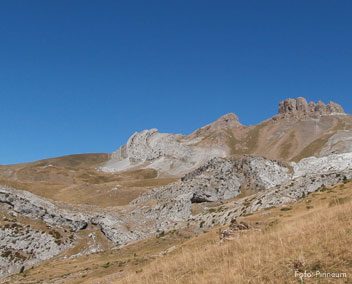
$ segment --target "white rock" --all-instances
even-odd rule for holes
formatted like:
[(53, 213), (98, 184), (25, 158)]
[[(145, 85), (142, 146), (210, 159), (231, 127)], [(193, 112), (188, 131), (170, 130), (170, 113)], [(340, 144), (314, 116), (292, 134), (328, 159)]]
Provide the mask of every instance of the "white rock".
[(196, 145), (199, 141), (199, 136), (195, 139), (189, 139), (185, 136), (176, 134), (159, 133), (157, 129), (152, 129), (134, 133), (126, 144), (113, 153), (111, 159), (99, 169), (106, 172), (115, 172), (142, 167), (155, 169), (162, 173), (171, 174), (177, 176), (181, 176), (200, 165), (211, 158), (216, 157), (223, 157), (227, 154), (225, 150), (214, 148), (204, 148)]

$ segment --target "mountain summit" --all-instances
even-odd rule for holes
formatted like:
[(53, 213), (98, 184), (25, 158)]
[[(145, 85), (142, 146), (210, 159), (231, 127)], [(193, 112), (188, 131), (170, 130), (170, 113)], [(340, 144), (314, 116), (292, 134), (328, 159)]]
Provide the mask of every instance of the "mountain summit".
[(299, 97), (294, 99), (290, 98), (284, 100), (279, 103), (279, 107), (278, 111), (279, 115), (288, 116), (309, 116), (330, 115), (345, 114), (344, 109), (338, 104), (334, 102), (330, 102), (326, 104), (321, 101), (316, 102), (316, 103), (312, 101), (308, 103), (306, 99), (302, 97)]

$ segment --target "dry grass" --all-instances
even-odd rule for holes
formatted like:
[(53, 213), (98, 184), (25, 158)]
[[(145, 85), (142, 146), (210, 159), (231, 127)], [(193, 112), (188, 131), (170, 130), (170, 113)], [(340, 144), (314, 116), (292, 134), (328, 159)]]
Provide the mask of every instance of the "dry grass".
[(329, 131), (329, 132), (316, 139), (313, 141), (308, 145), (301, 150), (296, 156), (291, 159), (292, 161), (297, 162), (304, 158), (308, 157), (313, 156), (320, 152), (324, 145), (326, 144), (330, 137), (332, 137), (336, 132), (340, 130), (344, 130), (346, 127), (346, 122), (348, 122), (341, 119), (337, 119), (335, 126), (332, 127)]
[(291, 159), (292, 161), (297, 162), (304, 158), (308, 157), (313, 156), (322, 149), (329, 139), (334, 133), (326, 135), (315, 140), (307, 146), (297, 155)]
[(0, 166), (0, 184), (28, 191), (41, 196), (54, 200), (76, 205), (78, 204), (91, 205), (102, 207), (124, 206), (152, 187), (154, 187), (168, 184), (176, 180), (175, 178), (158, 178), (156, 170), (150, 169), (141, 169), (132, 171), (117, 173), (103, 173), (95, 169), (108, 159), (108, 154), (83, 154), (81, 155), (73, 155), (39, 161), (38, 162), (6, 166)]
[[(59, 257), (45, 262), (38, 266), (28, 270), (23, 274), (18, 274), (5, 279), (6, 283), (124, 283), (276, 283), (301, 283), (294, 276), (294, 271), (310, 271), (345, 272), (352, 276), (352, 251), (349, 246), (352, 239), (352, 183), (347, 183), (312, 194), (290, 206), (290, 210), (284, 211), (279, 208), (274, 208), (241, 218), (246, 222), (253, 225), (254, 229), (238, 234), (235, 240), (219, 243), (218, 227), (196, 236), (189, 230), (170, 232), (159, 238), (154, 237), (117, 249), (108, 249), (104, 252), (72, 259)], [(81, 231), (81, 241), (74, 247), (63, 254), (69, 256), (81, 250), (91, 229)], [(351, 279), (344, 281), (322, 279), (318, 282), (314, 279), (305, 283), (351, 283)], [(104, 247), (110, 246), (101, 241)]]
[[(94, 283), (111, 283), (110, 279), (114, 279), (140, 272), (143, 266), (154, 259), (159, 257), (160, 253), (180, 244), (190, 237), (188, 233), (178, 233), (168, 234), (161, 238), (152, 238), (131, 244), (118, 249), (110, 247), (112, 244), (103, 237), (101, 232), (97, 231), (97, 228), (93, 227), (79, 232), (79, 239), (76, 245), (60, 255), (60, 256), (44, 262), (40, 265), (32, 268), (26, 269), (25, 273), (12, 275), (0, 282), (11, 284), (18, 283), (22, 284), (27, 283)], [(78, 257), (79, 258), (68, 258), (84, 249), (88, 246), (88, 234), (93, 232), (97, 233), (98, 241), (107, 251)]]
[(280, 153), (280, 157), (281, 157), (285, 160), (287, 160), (290, 154), (291, 152), (292, 154), (292, 149), (294, 145), (297, 145), (297, 140), (294, 131), (291, 131), (287, 138), (281, 146)]
[[(349, 197), (340, 197), (337, 189), (324, 195), (316, 194), (315, 203), (308, 199), (300, 203), (291, 210), (286, 212), (281, 212), (276, 220), (271, 222), (262, 231), (252, 231), (238, 236), (235, 240), (220, 244), (214, 239), (205, 243), (192, 241), (173, 254), (153, 262), (146, 266), (141, 273), (129, 276), (117, 283), (272, 283), (300, 283), (299, 279), (295, 275), (295, 271), (346, 272), (351, 278), (352, 274), (352, 252), (350, 245), (352, 238), (352, 204)], [(302, 283), (330, 283), (328, 279), (320, 279), (320, 282), (315, 279), (306, 280)], [(350, 279), (330, 279), (334, 283), (349, 283)], [(323, 206), (318, 206), (321, 202), (325, 202)]]
[(248, 130), (244, 130), (242, 134), (244, 136), (240, 138), (236, 138), (235, 136), (229, 128), (226, 132), (226, 138), (227, 136), (226, 144), (230, 150), (230, 155), (236, 155), (253, 154), (257, 149), (260, 142), (260, 140), (261, 130), (266, 128), (267, 124), (268, 123), (264, 122), (260, 124), (255, 126), (250, 127)]

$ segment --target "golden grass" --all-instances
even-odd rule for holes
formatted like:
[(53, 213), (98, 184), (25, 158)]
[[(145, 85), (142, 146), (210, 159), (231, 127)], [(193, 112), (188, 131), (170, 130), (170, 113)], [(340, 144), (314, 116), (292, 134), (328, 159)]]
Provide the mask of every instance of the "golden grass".
[(303, 149), (300, 153), (291, 159), (292, 161), (297, 162), (304, 158), (308, 157), (313, 156), (319, 151), (322, 149), (322, 148), (327, 142), (331, 136), (333, 136), (334, 133), (326, 135), (317, 139), (312, 142), (304, 148)]
[(28, 191), (38, 195), (44, 197), (57, 201), (73, 204), (77, 204), (92, 205), (102, 207), (124, 206), (151, 188), (168, 184), (177, 180), (174, 178), (159, 178), (155, 169), (139, 169), (127, 172), (113, 173), (106, 173), (95, 170), (108, 159), (108, 154), (83, 154), (81, 155), (73, 155), (56, 158), (30, 163), (7, 166), (0, 166), (0, 184)]
[(341, 119), (337, 119), (336, 123), (335, 121), (335, 126), (331, 127), (329, 132), (313, 141), (308, 145), (301, 150), (301, 152), (291, 159), (292, 161), (297, 162), (304, 158), (308, 157), (313, 156), (318, 153), (327, 142), (337, 131), (345, 129), (346, 125), (345, 121)]
[[(38, 266), (28, 270), (24, 273), (11, 276), (5, 279), (6, 283), (88, 283), (208, 283), (350, 283), (352, 278), (339, 280), (315, 279), (302, 282), (295, 278), (294, 271), (345, 272), (352, 277), (352, 252), (350, 243), (352, 239), (352, 182), (311, 194), (297, 203), (290, 205), (290, 210), (284, 211), (279, 208), (272, 208), (240, 219), (252, 225), (254, 229), (244, 231), (231, 241), (219, 242), (218, 227), (196, 236), (188, 229), (168, 233), (158, 238), (154, 237), (117, 249), (108, 249), (104, 252), (88, 255), (73, 259), (59, 257), (45, 262)], [(81, 250), (86, 241), (85, 236), (92, 231), (88, 229), (80, 232), (81, 238), (79, 244), (63, 254), (68, 256)], [(109, 242), (101, 240), (100, 243), (105, 247), (110, 247)]]
[(296, 145), (297, 145), (297, 140), (294, 131), (291, 131), (287, 138), (281, 146), (280, 153), (280, 157), (281, 157), (285, 160), (287, 160), (289, 156), (292, 151), (293, 146)]
[[(280, 220), (279, 224), (272, 226), (273, 222), (260, 231), (252, 231), (239, 235), (235, 240), (226, 242), (221, 244), (214, 239), (204, 244), (200, 240), (199, 244), (193, 241), (173, 254), (157, 259), (145, 267), (141, 273), (127, 276), (115, 283), (233, 283), (300, 283), (299, 278), (295, 277), (295, 271), (319, 272), (343, 272), (352, 277), (352, 251), (351, 247), (352, 233), (352, 204), (349, 198), (337, 197), (335, 192), (330, 190), (328, 202), (323, 206), (315, 209), (309, 199), (287, 212), (281, 212), (279, 217), (276, 221)], [(304, 283), (331, 283), (350, 283), (351, 279), (306, 279)], [(317, 195), (316, 199), (321, 198), (326, 199), (326, 195)]]

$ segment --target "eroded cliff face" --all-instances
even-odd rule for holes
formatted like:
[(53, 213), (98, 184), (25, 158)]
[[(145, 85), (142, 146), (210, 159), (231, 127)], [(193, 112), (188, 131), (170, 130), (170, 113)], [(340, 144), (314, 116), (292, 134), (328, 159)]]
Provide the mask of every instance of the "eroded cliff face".
[(126, 144), (113, 153), (110, 161), (100, 168), (103, 171), (110, 172), (121, 171), (139, 168), (152, 168), (157, 170), (161, 173), (170, 175), (181, 176), (193, 169), (197, 168), (202, 163), (213, 157), (217, 157), (226, 156), (226, 150), (217, 147), (211, 148), (200, 147), (196, 145), (201, 139), (200, 137), (193, 139), (181, 135), (161, 133), (156, 129), (152, 129), (135, 133), (131, 136)]
[(330, 102), (326, 104), (321, 101), (315, 102), (312, 101), (308, 103), (304, 97), (299, 97), (295, 99), (287, 99), (280, 102), (278, 111), (279, 115), (284, 116), (298, 116), (296, 117), (305, 116), (311, 116), (315, 117), (323, 115), (337, 115), (335, 114), (343, 115), (345, 114), (344, 110), (341, 105), (334, 102)]

